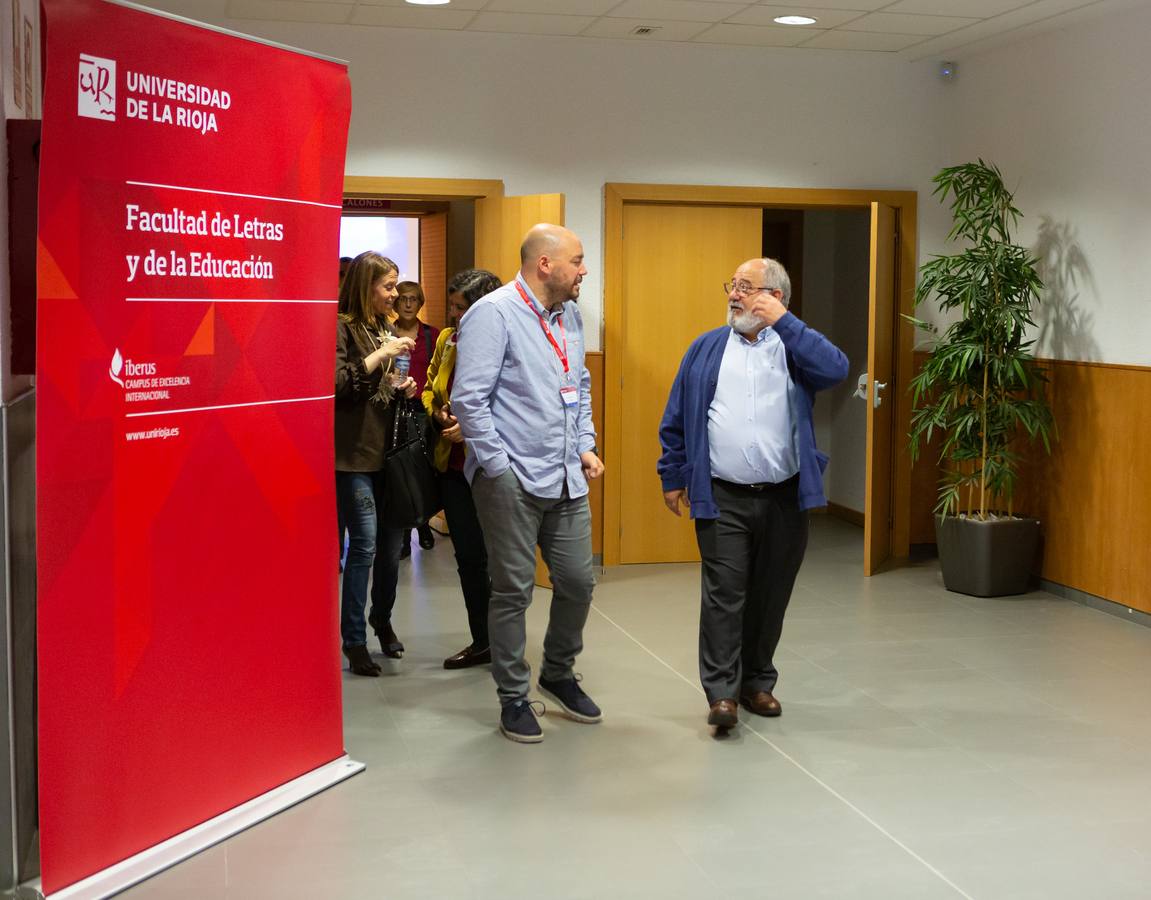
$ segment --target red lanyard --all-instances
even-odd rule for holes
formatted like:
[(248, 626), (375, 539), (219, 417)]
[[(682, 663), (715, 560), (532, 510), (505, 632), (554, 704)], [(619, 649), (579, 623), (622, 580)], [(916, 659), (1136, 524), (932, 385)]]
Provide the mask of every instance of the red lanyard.
[(569, 375), (569, 365), (566, 342), (566, 335), (561, 314), (559, 318), (559, 325), (564, 343), (562, 352), (549, 326), (542, 315), (533, 303), (518, 280), (514, 283), (517, 290), (524, 301), (538, 317), (541, 327), (553, 349), (563, 365), (564, 373)]

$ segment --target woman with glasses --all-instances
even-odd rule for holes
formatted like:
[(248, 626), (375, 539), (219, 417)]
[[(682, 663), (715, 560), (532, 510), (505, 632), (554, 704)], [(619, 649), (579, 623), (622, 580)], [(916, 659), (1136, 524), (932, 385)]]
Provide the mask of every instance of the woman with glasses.
[[(411, 401), (412, 409), (419, 414), (414, 426), (422, 428), (426, 422), (424, 409), (419, 397), (426, 385), (428, 368), (440, 330), (420, 320), (417, 316), (425, 303), (424, 294), (419, 284), (413, 281), (404, 281), (397, 285), (398, 296), (395, 302), (395, 319), (390, 327), (397, 336), (412, 338), (413, 344), (410, 360), (410, 374), (416, 383), (418, 392), (415, 399)], [(430, 549), (436, 544), (431, 527), (427, 523), (417, 526), (419, 544), (422, 549)], [(410, 530), (402, 541), (400, 553), (402, 559), (411, 555)]]

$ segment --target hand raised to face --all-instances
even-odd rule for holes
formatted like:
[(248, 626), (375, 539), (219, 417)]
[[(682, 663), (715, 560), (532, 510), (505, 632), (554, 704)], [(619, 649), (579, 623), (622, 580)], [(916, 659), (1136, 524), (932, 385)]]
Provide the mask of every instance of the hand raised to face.
[(774, 325), (788, 311), (778, 295), (779, 291), (762, 290), (743, 301), (745, 311), (763, 320), (769, 326)]

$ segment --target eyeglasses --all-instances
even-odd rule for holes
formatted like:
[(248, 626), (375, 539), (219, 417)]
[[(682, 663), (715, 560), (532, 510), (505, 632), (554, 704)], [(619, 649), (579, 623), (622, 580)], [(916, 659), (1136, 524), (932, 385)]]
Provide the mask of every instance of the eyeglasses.
[(726, 294), (736, 293), (739, 296), (745, 296), (761, 291), (772, 291), (777, 290), (777, 288), (765, 286), (755, 286), (745, 281), (740, 281), (736, 282), (725, 282), (723, 286)]

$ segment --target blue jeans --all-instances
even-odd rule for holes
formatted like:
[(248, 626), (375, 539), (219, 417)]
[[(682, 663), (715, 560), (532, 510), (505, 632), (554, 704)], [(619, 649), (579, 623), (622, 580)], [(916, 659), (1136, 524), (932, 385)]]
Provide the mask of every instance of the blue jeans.
[(365, 612), (370, 578), (371, 584), (371, 609), (367, 619), (377, 632), (389, 625), (396, 597), (401, 542), (407, 529), (385, 527), (378, 520), (383, 484), (382, 473), (341, 472), (336, 471), (336, 488), (339, 518), (348, 529), (349, 545), (342, 578), (341, 621), (341, 636), (344, 647), (365, 646), (367, 642)]

